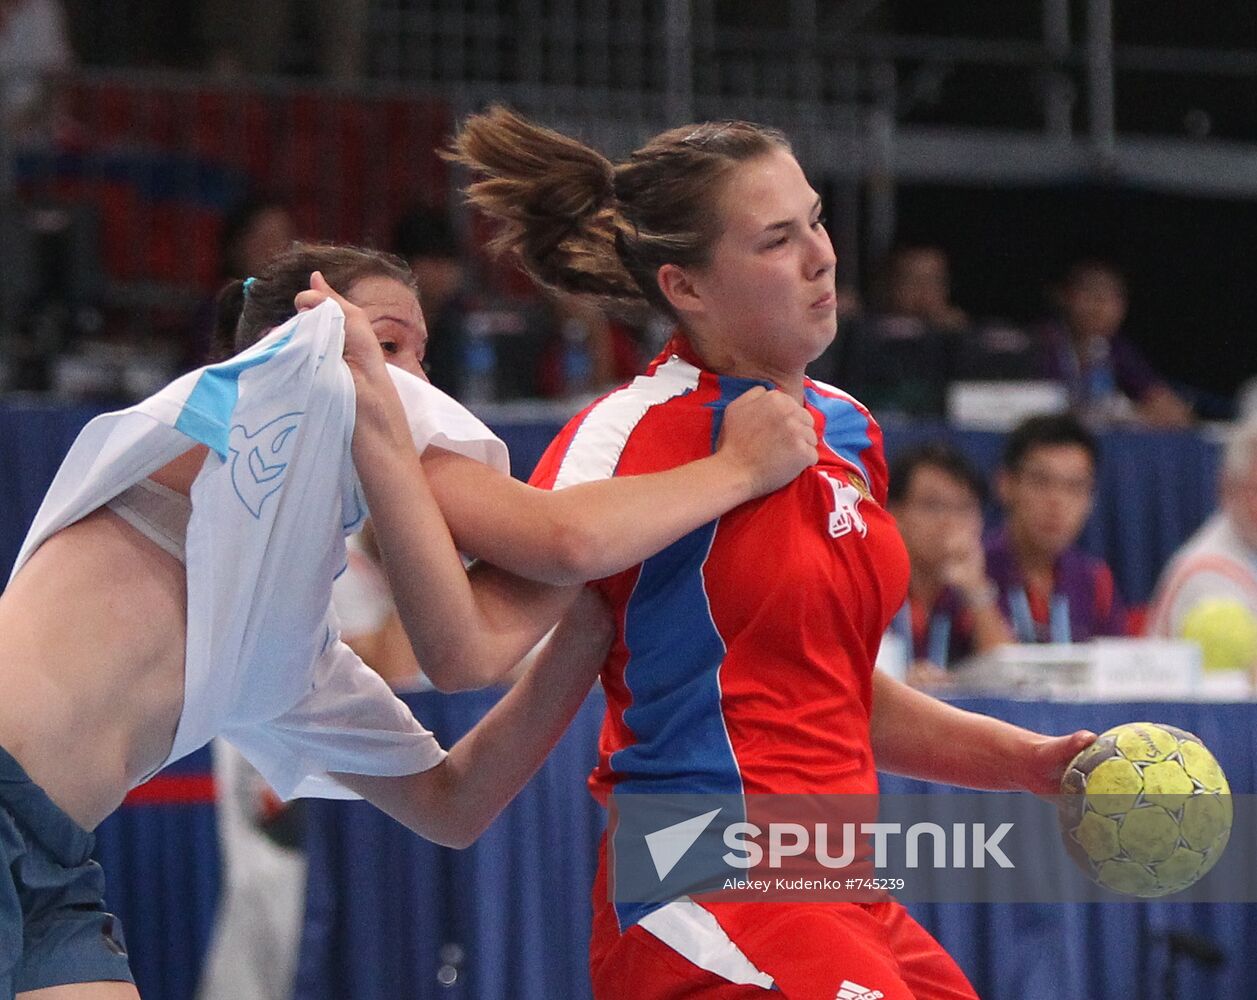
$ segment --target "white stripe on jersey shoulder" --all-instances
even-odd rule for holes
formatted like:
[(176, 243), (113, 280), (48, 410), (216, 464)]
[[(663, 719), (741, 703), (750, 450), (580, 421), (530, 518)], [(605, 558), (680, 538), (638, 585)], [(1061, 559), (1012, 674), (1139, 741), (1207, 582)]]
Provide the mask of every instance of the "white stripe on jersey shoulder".
[(562, 460), (553, 489), (610, 478), (614, 473), (631, 433), (651, 408), (698, 388), (700, 370), (675, 354), (651, 374), (637, 376), (632, 382), (614, 391), (593, 406), (577, 430)]
[(730, 983), (760, 987), (772, 991), (775, 985), (772, 976), (758, 969), (730, 938), (711, 913), (685, 896), (649, 913), (638, 925), (696, 966), (721, 977)]

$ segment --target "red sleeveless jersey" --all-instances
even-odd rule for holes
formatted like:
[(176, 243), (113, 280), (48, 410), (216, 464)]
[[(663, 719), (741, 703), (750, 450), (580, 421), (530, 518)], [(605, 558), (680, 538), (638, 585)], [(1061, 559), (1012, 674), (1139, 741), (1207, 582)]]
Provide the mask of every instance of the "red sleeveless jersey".
[[(881, 636), (906, 597), (909, 560), (892, 517), (885, 510), (887, 475), (880, 429), (864, 406), (840, 390), (806, 379), (805, 401), (820, 439), (819, 461), (786, 486), (701, 527), (638, 566), (595, 584), (614, 612), (617, 634), (602, 673), (608, 706), (590, 789), (604, 805), (609, 791), (652, 793), (869, 793), (877, 791), (870, 736), (873, 664)], [(533, 476), (534, 484), (553, 489), (602, 478), (664, 471), (714, 453), (726, 406), (758, 381), (706, 372), (679, 337), (634, 381), (607, 395), (576, 416), (550, 446)]]

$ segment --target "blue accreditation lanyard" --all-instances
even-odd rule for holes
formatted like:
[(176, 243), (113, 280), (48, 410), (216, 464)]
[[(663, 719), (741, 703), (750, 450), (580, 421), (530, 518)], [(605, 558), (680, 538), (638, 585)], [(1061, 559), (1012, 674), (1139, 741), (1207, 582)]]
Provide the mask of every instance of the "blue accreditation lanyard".
[[(1039, 637), (1039, 631), (1032, 614), (1026, 589), (1022, 587), (1009, 592), (1009, 604), (1015, 634), (1018, 641), (1022, 643), (1034, 643), (1042, 641)], [(1054, 593), (1050, 599), (1048, 623), (1048, 641), (1055, 643), (1068, 643), (1072, 641), (1069, 601), (1067, 595)]]
[[(948, 664), (952, 623), (951, 615), (937, 610), (930, 617), (927, 634), (926, 659), (942, 668), (947, 668)], [(912, 626), (911, 599), (907, 599), (892, 621), (891, 628), (904, 639), (907, 648), (915, 659), (915, 638)]]

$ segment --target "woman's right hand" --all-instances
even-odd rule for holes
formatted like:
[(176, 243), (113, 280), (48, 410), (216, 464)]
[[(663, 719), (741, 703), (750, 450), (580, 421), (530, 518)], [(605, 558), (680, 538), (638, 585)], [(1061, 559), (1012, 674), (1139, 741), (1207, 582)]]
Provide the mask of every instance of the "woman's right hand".
[(314, 308), (329, 298), (337, 302), (345, 316), (343, 356), (358, 383), (361, 376), (367, 378), (386, 376), (384, 355), (370, 322), (363, 310), (332, 289), (320, 271), (315, 270), (310, 276), (310, 288), (299, 293), (293, 301), (298, 312)]
[(757, 497), (771, 492), (785, 485), (818, 460), (818, 441), (813, 418), (804, 407), (785, 393), (756, 386), (743, 394), (726, 407), (718, 444), (717, 456), (739, 464), (749, 478), (752, 496)]
[(345, 317), (343, 357), (350, 370), (355, 386), (357, 416), (354, 439), (356, 450), (362, 435), (378, 429), (396, 447), (409, 447), (410, 439), (406, 418), (396, 390), (388, 373), (384, 355), (372, 326), (364, 311), (334, 290), (318, 270), (311, 273), (311, 287), (295, 296), (294, 304), (299, 312), (313, 308), (330, 298), (338, 303)]

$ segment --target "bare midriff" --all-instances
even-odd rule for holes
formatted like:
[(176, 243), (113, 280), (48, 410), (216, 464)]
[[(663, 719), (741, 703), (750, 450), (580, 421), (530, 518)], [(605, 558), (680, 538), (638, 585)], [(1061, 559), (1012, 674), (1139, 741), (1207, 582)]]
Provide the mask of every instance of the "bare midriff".
[[(32, 554), (0, 599), (0, 744), (68, 815), (85, 829), (92, 829), (119, 806), (128, 791), (160, 767), (169, 756), (183, 707), (187, 592), (185, 566), (108, 509), (101, 508), (52, 535)], [(164, 484), (186, 493), (189, 479), (178, 472), (163, 476)]]

